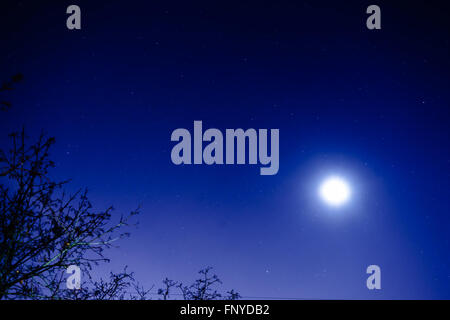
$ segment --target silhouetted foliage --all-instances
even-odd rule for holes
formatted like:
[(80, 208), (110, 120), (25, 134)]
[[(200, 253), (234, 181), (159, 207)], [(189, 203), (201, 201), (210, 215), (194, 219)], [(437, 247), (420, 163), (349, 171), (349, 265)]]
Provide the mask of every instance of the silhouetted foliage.
[(126, 266), (123, 271), (119, 273), (110, 272), (109, 279), (105, 280), (101, 279), (99, 281), (95, 281), (90, 278), (86, 281), (84, 281), (79, 290), (65, 290), (61, 291), (60, 299), (92, 300), (145, 300), (150, 299), (150, 294), (153, 286), (148, 289), (144, 289), (135, 279), (133, 273), (128, 272)]
[[(2, 84), (0, 88), (0, 92), (13, 90), (13, 84), (14, 84), (23, 80), (23, 75), (19, 73), (11, 77), (10, 81), (4, 82)], [(0, 101), (0, 111), (5, 111), (11, 108), (11, 103), (8, 101)]]
[(0, 298), (26, 297), (35, 298), (58, 298), (61, 292), (60, 287), (65, 278), (64, 271), (69, 265), (76, 265), (80, 267), (84, 275), (88, 275), (93, 265), (109, 260), (103, 254), (105, 249), (111, 247), (115, 241), (129, 235), (121, 229), (127, 225), (130, 217), (137, 214), (138, 209), (127, 215), (122, 215), (116, 223), (111, 223), (112, 206), (100, 212), (94, 211), (87, 195), (87, 190), (80, 190), (72, 195), (67, 195), (62, 188), (68, 181), (57, 182), (52, 180), (48, 171), (55, 165), (49, 158), (49, 149), (55, 140), (41, 135), (36, 144), (27, 147), (24, 131), (11, 134), (12, 148), (7, 152), (0, 150), (0, 176), (5, 183), (0, 184)]
[[(200, 278), (190, 285), (183, 285), (183, 283), (167, 279), (163, 280), (164, 288), (159, 288), (158, 293), (163, 300), (171, 299), (172, 296), (180, 295), (183, 300), (216, 300), (220, 299), (227, 300), (235, 300), (240, 298), (240, 294), (233, 290), (229, 291), (224, 294), (219, 293), (215, 288), (217, 284), (223, 284), (216, 274), (210, 274), (212, 267), (208, 267), (199, 271)], [(178, 293), (173, 291), (178, 288)]]

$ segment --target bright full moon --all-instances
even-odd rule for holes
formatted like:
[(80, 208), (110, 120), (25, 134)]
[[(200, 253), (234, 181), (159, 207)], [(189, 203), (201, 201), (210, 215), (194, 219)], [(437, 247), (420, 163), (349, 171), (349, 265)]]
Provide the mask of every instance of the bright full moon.
[(347, 202), (350, 197), (351, 192), (350, 191), (350, 187), (346, 181), (339, 177), (333, 176), (325, 180), (320, 186), (319, 193), (322, 199), (328, 204), (332, 206), (339, 206)]

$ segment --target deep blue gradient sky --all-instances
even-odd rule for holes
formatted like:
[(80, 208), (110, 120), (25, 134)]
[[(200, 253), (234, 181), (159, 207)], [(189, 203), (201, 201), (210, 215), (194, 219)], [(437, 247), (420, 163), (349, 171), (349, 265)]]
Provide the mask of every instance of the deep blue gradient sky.
[[(24, 124), (32, 138), (43, 129), (58, 140), (51, 154), (57, 165), (53, 176), (72, 179), (69, 190), (88, 187), (93, 204), (100, 209), (112, 204), (120, 211), (130, 211), (142, 203), (140, 226), (109, 255), (113, 262), (98, 269), (99, 275), (128, 265), (144, 285), (158, 285), (165, 276), (178, 280), (192, 280), (200, 268), (211, 265), (224, 282), (224, 289), (235, 288), (245, 297), (310, 298), (425, 298), (450, 298), (449, 103), (449, 11), (440, 2), (382, 1), (297, 1), (290, 3), (234, 2), (76, 1), (1, 3), (0, 64), (1, 81), (20, 71), (26, 78), (8, 97), (15, 105), (9, 112), (0, 114), (0, 147), (7, 147), (7, 134)], [(280, 170), (276, 176), (260, 176), (258, 166), (175, 166), (170, 159), (172, 130), (179, 128), (193, 129), (193, 120), (202, 120), (204, 128), (280, 128)], [(349, 179), (354, 193), (349, 205), (335, 210), (325, 206), (317, 195), (318, 184), (329, 174), (339, 174)], [(67, 31), (65, 9), (70, 4), (79, 4), (82, 12), (82, 31)], [(377, 263), (382, 269), (382, 291), (369, 291), (366, 287), (366, 266)], [(367, 31), (365, 10), (369, 4), (379, 4), (382, 12), (382, 30)]]

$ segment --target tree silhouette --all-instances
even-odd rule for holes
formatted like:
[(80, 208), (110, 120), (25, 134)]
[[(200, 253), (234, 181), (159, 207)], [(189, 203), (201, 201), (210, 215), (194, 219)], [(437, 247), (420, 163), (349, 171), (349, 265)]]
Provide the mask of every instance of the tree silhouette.
[(11, 133), (12, 147), (8, 152), (0, 150), (0, 177), (8, 183), (0, 184), (0, 298), (11, 298), (15, 296), (35, 298), (59, 298), (61, 285), (64, 280), (64, 270), (70, 265), (77, 265), (82, 271), (83, 275), (89, 275), (93, 266), (103, 261), (108, 261), (103, 252), (119, 239), (129, 235), (121, 230), (128, 224), (129, 218), (137, 214), (136, 210), (127, 215), (122, 215), (116, 223), (111, 223), (112, 206), (100, 212), (94, 211), (87, 195), (87, 190), (80, 190), (69, 196), (62, 188), (68, 181), (57, 182), (52, 180), (48, 171), (55, 165), (49, 158), (49, 150), (55, 140), (41, 135), (35, 144), (27, 147), (24, 129), (20, 133)]
[[(174, 295), (180, 295), (185, 300), (215, 300), (219, 299), (230, 300), (236, 300), (240, 298), (240, 294), (233, 290), (227, 291), (225, 295), (218, 292), (215, 288), (215, 284), (223, 284), (216, 274), (211, 275), (210, 270), (211, 272), (212, 267), (208, 267), (199, 271), (200, 278), (190, 285), (183, 285), (183, 283), (167, 279), (163, 280), (164, 288), (159, 288), (158, 293), (164, 301), (165, 300), (169, 299)], [(178, 294), (173, 292), (174, 289), (179, 289)]]
[[(113, 246), (118, 240), (130, 235), (123, 230), (130, 224), (131, 219), (139, 213), (139, 208), (119, 218), (115, 223), (112, 218), (113, 207), (96, 212), (88, 198), (88, 190), (79, 190), (73, 194), (67, 194), (63, 188), (69, 181), (54, 181), (48, 172), (56, 165), (49, 158), (49, 150), (56, 140), (41, 134), (34, 144), (28, 145), (25, 130), (19, 132), (10, 134), (12, 145), (9, 150), (0, 149), (0, 299), (93, 299), (102, 300), (125, 299), (150, 299), (152, 287), (146, 290), (135, 279), (133, 273), (124, 268), (122, 272), (110, 274), (108, 279), (94, 280), (91, 274), (94, 266), (110, 260), (104, 255), (105, 250)], [(232, 290), (223, 296), (212, 288), (221, 282), (216, 275), (210, 275), (211, 267), (200, 271), (202, 277), (189, 286), (167, 279), (163, 281), (166, 289), (159, 289), (156, 293), (160, 299), (169, 299), (177, 296), (171, 291), (175, 287), (180, 290), (179, 297), (190, 300), (239, 299), (239, 294)], [(71, 264), (80, 267), (83, 281), (79, 290), (68, 290), (65, 285), (67, 275), (66, 270)], [(0, 91), (12, 90), (12, 84), (21, 80), (23, 75), (17, 75), (1, 86)], [(12, 105), (8, 102), (0, 102), (6, 108)]]
[[(23, 75), (19, 73), (11, 77), (10, 81), (3, 82), (0, 88), (0, 92), (9, 91), (13, 90), (13, 84), (22, 81), (23, 77)], [(8, 101), (0, 101), (0, 111), (5, 111), (11, 108), (11, 103)]]

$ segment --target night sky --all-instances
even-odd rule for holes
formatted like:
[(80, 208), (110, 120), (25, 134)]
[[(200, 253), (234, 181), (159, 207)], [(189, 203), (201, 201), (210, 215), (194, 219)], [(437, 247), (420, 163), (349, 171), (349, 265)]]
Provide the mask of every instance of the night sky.
[[(7, 134), (24, 126), (33, 141), (42, 129), (57, 140), (50, 157), (58, 164), (51, 175), (58, 179), (72, 178), (68, 191), (88, 187), (93, 204), (98, 210), (114, 204), (117, 215), (143, 205), (138, 227), (131, 230), (131, 237), (120, 242), (120, 248), (107, 252), (112, 262), (95, 269), (101, 277), (128, 265), (142, 285), (159, 287), (163, 278), (186, 281), (195, 280), (197, 270), (211, 265), (224, 283), (223, 289), (237, 289), (246, 298), (393, 299), (450, 299), (450, 175), (449, 10), (441, 2), (419, 1), (325, 1), (262, 2), (76, 1), (2, 1), (0, 25), (0, 82), (19, 72), (26, 78), (5, 96), (14, 104), (10, 111), (0, 113), (0, 146), (5, 149), (9, 144)], [(173, 130), (184, 127), (193, 133), (193, 120), (202, 120), (204, 128), (280, 129), (280, 167), (277, 175), (260, 176), (259, 165), (173, 165), (170, 155), (175, 142), (169, 141)], [(324, 178), (336, 174), (346, 178), (353, 192), (349, 203), (339, 208), (327, 206), (318, 195), (317, 189)], [(72, 3), (81, 6), (81, 30), (66, 29), (66, 7)], [(382, 30), (366, 29), (366, 7), (372, 4), (380, 5)], [(381, 266), (381, 290), (366, 289), (366, 267), (372, 264)]]

